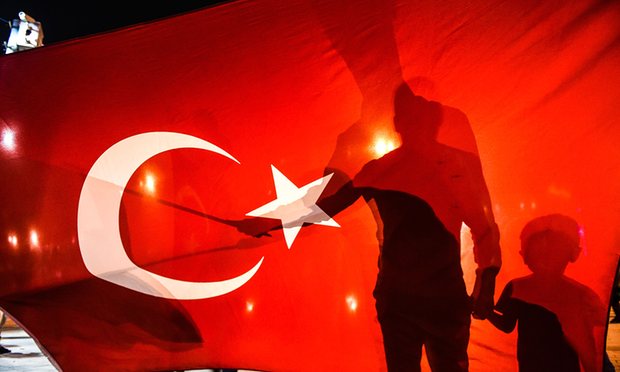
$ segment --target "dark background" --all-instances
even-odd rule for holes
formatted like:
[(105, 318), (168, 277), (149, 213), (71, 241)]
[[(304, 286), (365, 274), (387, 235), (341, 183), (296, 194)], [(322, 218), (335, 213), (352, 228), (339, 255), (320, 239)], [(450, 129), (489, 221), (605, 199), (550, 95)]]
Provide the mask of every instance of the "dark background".
[[(10, 25), (6, 22), (18, 18), (18, 14), (21, 10), (43, 24), (44, 36), (43, 45), (54, 44), (66, 40), (118, 29), (126, 26), (168, 17), (225, 2), (221, 0), (172, 0), (138, 1), (128, 0), (124, 2), (99, 0), (68, 1), (40, 0), (0, 0), (0, 46), (7, 40), (10, 33)], [(4, 51), (4, 47), (0, 47), (0, 51)]]

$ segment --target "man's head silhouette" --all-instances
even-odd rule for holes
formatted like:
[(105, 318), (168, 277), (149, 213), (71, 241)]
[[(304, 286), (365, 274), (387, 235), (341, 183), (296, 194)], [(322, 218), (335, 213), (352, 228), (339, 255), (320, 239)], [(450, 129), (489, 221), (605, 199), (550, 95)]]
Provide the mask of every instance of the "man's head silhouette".
[(439, 103), (427, 100), (420, 96), (415, 95), (406, 83), (402, 83), (396, 90), (394, 100), (394, 121), (395, 129), (401, 136), (403, 144), (421, 142), (435, 141), (437, 137), (441, 123), (442, 115), (442, 108)]

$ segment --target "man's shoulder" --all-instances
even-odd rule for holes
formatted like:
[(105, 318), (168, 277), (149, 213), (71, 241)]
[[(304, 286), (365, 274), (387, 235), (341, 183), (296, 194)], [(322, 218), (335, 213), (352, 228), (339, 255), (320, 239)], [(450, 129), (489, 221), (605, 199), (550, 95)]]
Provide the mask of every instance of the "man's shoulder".
[(379, 158), (368, 161), (357, 174), (354, 179), (357, 180), (361, 180), (366, 178), (370, 176), (375, 176), (379, 173), (388, 168), (397, 161), (400, 156), (401, 158), (402, 149), (398, 148), (386, 154)]
[(439, 149), (438, 153), (447, 158), (451, 159), (456, 160), (463, 163), (479, 163), (480, 160), (478, 155), (474, 153), (446, 145), (447, 144), (438, 143), (438, 149)]

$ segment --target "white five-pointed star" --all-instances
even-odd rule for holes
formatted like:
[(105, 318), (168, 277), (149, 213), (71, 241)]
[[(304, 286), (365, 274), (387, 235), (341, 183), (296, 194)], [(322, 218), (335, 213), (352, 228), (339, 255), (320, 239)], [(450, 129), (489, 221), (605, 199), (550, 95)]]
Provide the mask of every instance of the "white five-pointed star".
[(276, 199), (246, 214), (248, 216), (268, 218), (281, 220), (286, 243), (289, 249), (293, 243), (303, 224), (317, 224), (336, 227), (340, 227), (338, 223), (317, 206), (316, 203), (332, 176), (333, 174), (328, 175), (299, 188), (287, 178), (277, 169), (272, 165), (272, 171), (277, 197)]

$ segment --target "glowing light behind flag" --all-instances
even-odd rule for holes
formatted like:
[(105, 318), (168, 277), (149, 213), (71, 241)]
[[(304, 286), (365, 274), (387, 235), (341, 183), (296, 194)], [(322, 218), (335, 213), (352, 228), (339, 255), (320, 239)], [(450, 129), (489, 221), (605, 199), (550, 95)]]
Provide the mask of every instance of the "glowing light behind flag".
[(2, 131), (0, 143), (3, 149), (7, 151), (12, 152), (16, 150), (16, 142), (15, 133), (12, 129), (8, 128), (6, 128), (2, 130)]

